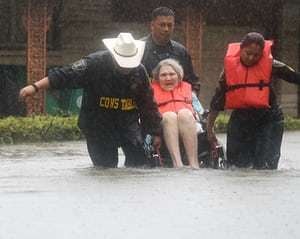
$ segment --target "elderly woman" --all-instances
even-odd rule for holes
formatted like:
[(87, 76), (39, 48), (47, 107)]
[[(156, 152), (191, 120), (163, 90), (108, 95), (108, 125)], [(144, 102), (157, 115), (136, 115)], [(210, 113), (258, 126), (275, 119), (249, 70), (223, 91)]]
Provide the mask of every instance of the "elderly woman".
[(152, 87), (154, 91), (154, 97), (158, 105), (162, 118), (163, 135), (167, 148), (169, 151), (174, 167), (178, 168), (183, 167), (180, 151), (180, 139), (181, 137), (190, 167), (195, 168), (199, 168), (199, 165), (197, 155), (197, 129), (195, 116), (192, 104), (192, 91), (191, 86), (189, 83), (182, 81), (183, 77), (183, 68), (178, 62), (172, 59), (165, 59), (159, 63), (153, 71), (153, 78)]

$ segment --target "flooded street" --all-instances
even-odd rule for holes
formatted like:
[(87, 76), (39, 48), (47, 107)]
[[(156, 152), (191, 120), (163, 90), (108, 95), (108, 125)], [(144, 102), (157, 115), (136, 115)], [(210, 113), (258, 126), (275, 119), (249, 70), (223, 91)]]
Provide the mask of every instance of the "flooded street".
[(300, 238), (300, 132), (286, 132), (284, 136), (280, 169), (276, 171), (234, 170), (219, 170), (207, 169), (195, 170), (183, 169), (179, 170), (167, 168), (157, 169), (128, 169), (124, 168), (104, 170), (93, 168), (87, 154), (85, 142), (70, 142), (9, 146), (1, 145), (0, 150), (0, 239), (71, 238), (119, 238), (142, 239), (162, 238), (166, 239), (193, 238), (237, 238), (241, 239), (266, 238), (279, 239)]

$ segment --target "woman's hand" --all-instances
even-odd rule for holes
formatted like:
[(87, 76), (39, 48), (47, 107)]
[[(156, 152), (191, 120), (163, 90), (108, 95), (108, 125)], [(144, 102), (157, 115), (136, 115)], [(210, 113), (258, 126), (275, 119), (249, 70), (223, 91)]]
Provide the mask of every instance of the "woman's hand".
[(207, 138), (210, 144), (210, 145), (214, 146), (212, 145), (217, 145), (218, 143), (217, 137), (216, 136), (214, 132), (209, 130), (207, 132)]
[(214, 132), (214, 127), (215, 121), (217, 117), (219, 112), (217, 111), (210, 111), (208, 115), (207, 122), (207, 138), (211, 145), (216, 145), (218, 142), (217, 138)]

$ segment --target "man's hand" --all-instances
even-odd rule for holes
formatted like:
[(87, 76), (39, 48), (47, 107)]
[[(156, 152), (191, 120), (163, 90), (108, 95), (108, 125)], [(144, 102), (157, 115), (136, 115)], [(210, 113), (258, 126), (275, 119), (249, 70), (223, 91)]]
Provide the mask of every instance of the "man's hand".
[(36, 92), (36, 90), (34, 86), (33, 85), (29, 85), (25, 87), (20, 90), (19, 94), (19, 98), (22, 100), (23, 100), (28, 97), (34, 95)]
[(153, 136), (153, 146), (157, 153), (158, 151), (159, 153), (159, 150), (161, 146), (162, 140), (161, 142), (161, 137), (159, 136)]

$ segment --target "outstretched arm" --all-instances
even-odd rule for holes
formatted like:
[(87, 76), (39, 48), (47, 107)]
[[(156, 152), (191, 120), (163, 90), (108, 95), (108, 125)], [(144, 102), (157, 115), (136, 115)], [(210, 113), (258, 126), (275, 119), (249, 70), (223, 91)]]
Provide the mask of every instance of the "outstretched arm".
[(273, 69), (272, 67), (273, 72), (277, 77), (282, 79), (290, 83), (294, 83), (295, 84), (300, 85), (300, 73), (296, 71), (284, 63), (281, 62), (277, 60), (274, 60), (273, 63)]

